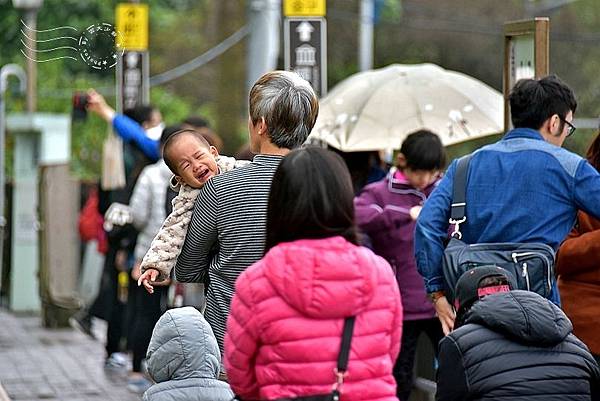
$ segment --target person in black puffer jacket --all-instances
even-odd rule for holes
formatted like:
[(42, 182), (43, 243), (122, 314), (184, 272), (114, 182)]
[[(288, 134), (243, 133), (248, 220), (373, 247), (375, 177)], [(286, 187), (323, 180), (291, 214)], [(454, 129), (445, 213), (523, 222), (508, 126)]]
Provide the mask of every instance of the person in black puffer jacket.
[(545, 401), (562, 400), (600, 400), (600, 370), (584, 343), (572, 334), (572, 324), (563, 312), (554, 304), (535, 293), (517, 290), (512, 290), (514, 281), (510, 273), (503, 269), (493, 266), (482, 266), (466, 272), (457, 282), (457, 328), (440, 342), (439, 355), (438, 384), (436, 397), (437, 401), (491, 400), (498, 401), (527, 399)]

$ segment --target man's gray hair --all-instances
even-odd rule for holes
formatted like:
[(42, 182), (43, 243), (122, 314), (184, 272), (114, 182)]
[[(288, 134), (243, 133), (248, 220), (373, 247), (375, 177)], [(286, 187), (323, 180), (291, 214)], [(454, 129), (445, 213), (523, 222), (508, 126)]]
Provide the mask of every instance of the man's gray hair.
[(249, 96), (249, 112), (252, 123), (256, 124), (261, 118), (265, 119), (268, 133), (272, 143), (280, 148), (293, 149), (299, 147), (305, 142), (313, 127), (317, 118), (319, 105), (315, 92), (308, 82), (295, 73), (287, 71), (272, 71), (259, 78), (253, 86)]

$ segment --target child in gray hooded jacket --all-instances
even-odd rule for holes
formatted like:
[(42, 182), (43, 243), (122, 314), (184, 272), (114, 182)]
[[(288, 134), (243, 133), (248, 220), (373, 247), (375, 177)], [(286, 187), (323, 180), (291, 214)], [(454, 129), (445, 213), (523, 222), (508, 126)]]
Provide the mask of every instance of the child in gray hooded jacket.
[(144, 393), (143, 401), (230, 401), (233, 397), (233, 393), (227, 383), (218, 380), (220, 369), (220, 352), (213, 331), (200, 312), (192, 307), (184, 307), (169, 310), (161, 317), (154, 328), (147, 354), (147, 361), (148, 373), (156, 383)]

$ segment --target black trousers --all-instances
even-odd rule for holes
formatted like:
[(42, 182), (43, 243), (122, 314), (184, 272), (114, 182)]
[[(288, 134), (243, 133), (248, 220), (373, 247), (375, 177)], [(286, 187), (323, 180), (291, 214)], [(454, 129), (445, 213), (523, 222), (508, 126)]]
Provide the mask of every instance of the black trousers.
[(115, 352), (121, 351), (120, 345), (124, 332), (124, 324), (125, 304), (119, 301), (118, 294), (118, 275), (119, 271), (115, 268), (116, 247), (110, 247), (108, 252), (105, 257), (104, 268), (101, 280), (100, 293), (90, 308), (90, 314), (108, 322), (107, 333), (106, 351), (108, 356)]
[(409, 321), (407, 320), (403, 321), (403, 329), (400, 353), (393, 370), (393, 374), (397, 383), (397, 397), (402, 401), (408, 400), (414, 384), (414, 367), (415, 357), (419, 336), (424, 332), (431, 341), (436, 357), (438, 353), (438, 343), (443, 337), (443, 333), (441, 325), (438, 318)]
[(155, 292), (152, 294), (147, 293), (143, 286), (138, 287), (136, 283), (128, 288), (130, 288), (128, 303), (132, 306), (132, 322), (130, 335), (128, 336), (130, 348), (133, 354), (133, 372), (141, 372), (141, 362), (145, 358), (153, 330), (156, 323), (166, 308), (164, 307), (168, 289), (168, 286), (154, 286)]

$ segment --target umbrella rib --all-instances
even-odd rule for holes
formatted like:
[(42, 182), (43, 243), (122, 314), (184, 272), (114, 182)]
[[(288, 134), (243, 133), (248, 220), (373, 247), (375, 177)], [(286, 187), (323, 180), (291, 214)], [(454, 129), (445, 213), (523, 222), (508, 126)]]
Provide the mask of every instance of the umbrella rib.
[[(417, 118), (420, 126), (424, 126), (424, 121), (422, 115), (422, 113), (419, 107), (419, 104), (414, 95), (412, 90), (408, 90), (410, 91), (410, 95), (409, 97), (412, 101), (415, 107), (416, 113)], [(410, 86), (406, 85), (407, 89), (408, 88)]]

